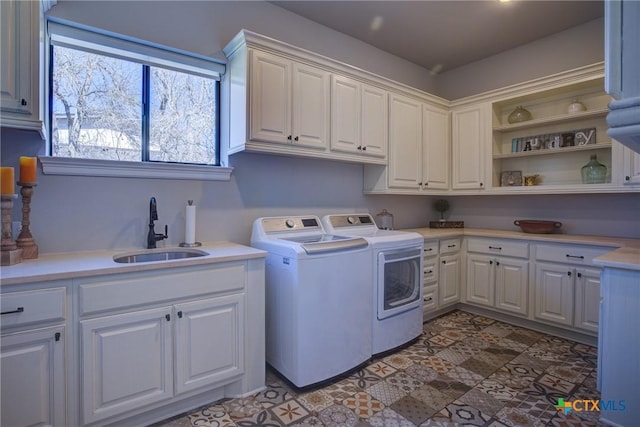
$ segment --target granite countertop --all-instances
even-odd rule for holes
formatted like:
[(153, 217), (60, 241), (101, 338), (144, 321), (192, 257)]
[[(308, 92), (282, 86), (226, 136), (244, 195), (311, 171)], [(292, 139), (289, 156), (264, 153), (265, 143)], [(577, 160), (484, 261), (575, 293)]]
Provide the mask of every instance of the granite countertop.
[[(18, 264), (1, 267), (1, 285), (9, 285), (52, 280), (67, 279), (108, 274), (154, 270), (166, 268), (203, 265), (265, 257), (267, 252), (250, 247), (230, 242), (205, 242), (201, 247), (193, 248), (209, 253), (205, 256), (174, 260), (136, 263), (116, 263), (112, 258), (117, 255), (147, 251), (143, 249), (90, 251), (83, 252), (42, 255), (35, 259), (25, 260)], [(174, 247), (164, 247), (157, 250), (181, 250), (186, 248)]]
[(582, 244), (611, 247), (612, 251), (594, 259), (594, 264), (603, 267), (621, 268), (640, 271), (640, 239), (632, 239), (600, 236), (557, 234), (536, 234), (514, 231), (487, 229), (461, 228), (437, 229), (424, 227), (400, 230), (415, 232), (426, 238), (432, 238), (436, 239), (463, 236), (518, 239), (539, 242), (574, 244)]

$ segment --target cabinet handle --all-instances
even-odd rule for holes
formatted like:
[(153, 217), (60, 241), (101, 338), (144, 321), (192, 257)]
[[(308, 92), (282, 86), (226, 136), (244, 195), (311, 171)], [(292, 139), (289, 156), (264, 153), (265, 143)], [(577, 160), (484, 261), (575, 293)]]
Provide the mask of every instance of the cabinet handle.
[(433, 300), (433, 297), (424, 297), (424, 300), (425, 302), (429, 302)]
[(567, 273), (569, 277), (573, 275), (572, 274), (571, 271), (567, 271), (569, 272)]
[(423, 184), (424, 183), (420, 182), (419, 181), (418, 186), (422, 186)]
[(292, 135), (289, 135), (287, 138), (287, 140), (291, 141), (292, 139)]
[(56, 342), (60, 341), (61, 335), (61, 334), (62, 333), (59, 332), (55, 333), (54, 338)]
[(451, 248), (455, 248), (456, 246), (456, 244), (451, 244), (453, 245), (449, 245), (446, 247)]
[(170, 321), (170, 314), (166, 314), (165, 317), (167, 321)]
[(576, 256), (568, 254), (566, 254), (566, 257), (569, 258), (584, 259), (584, 256)]
[(489, 249), (499, 250), (503, 250), (502, 249), (501, 247), (497, 247), (489, 246)]
[(17, 307), (17, 309), (10, 311), (1, 312), (0, 315), (11, 314), (15, 313), (19, 313), (24, 312), (24, 307)]
[(630, 176), (625, 176), (625, 180), (628, 181), (630, 181)]
[(496, 265), (499, 266), (500, 265), (499, 261), (496, 261)]
[(362, 146), (358, 146), (357, 148), (358, 150), (362, 150)]
[(583, 277), (582, 276), (582, 275), (579, 271), (577, 274), (578, 279), (579, 278)]
[(22, 106), (26, 106), (27, 104), (27, 103), (26, 99), (22, 98), (21, 100), (21, 104)]
[(442, 263), (445, 264), (446, 264), (446, 260), (442, 260)]
[(299, 137), (297, 136), (293, 139), (296, 141), (300, 140), (299, 139)]
[(364, 146), (362, 147), (362, 151), (366, 151), (366, 148), (368, 147)]
[(480, 187), (483, 187), (483, 183), (481, 181), (480, 183)]
[(489, 264), (492, 265), (493, 263), (492, 259), (491, 261), (490, 259)]
[(424, 274), (432, 274), (433, 272), (433, 270), (429, 270), (424, 272), (426, 273)]
[(433, 250), (433, 248), (426, 248), (425, 247), (424, 252), (428, 252)]
[(181, 311), (179, 311), (177, 312), (178, 318), (182, 318), (183, 316), (183, 312)]

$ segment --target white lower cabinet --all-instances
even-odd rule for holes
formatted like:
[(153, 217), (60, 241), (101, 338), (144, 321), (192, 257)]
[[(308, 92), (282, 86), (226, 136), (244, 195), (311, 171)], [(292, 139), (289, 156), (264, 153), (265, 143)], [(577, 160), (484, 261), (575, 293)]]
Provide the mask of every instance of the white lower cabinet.
[(425, 241), (423, 251), (423, 315), (425, 319), (429, 317), (429, 313), (435, 311), (438, 307), (438, 255), (439, 249), (437, 240), (430, 241)]
[(459, 302), (460, 298), (460, 253), (455, 254), (440, 256), (439, 275), (439, 305), (444, 305)]
[(467, 239), (466, 302), (473, 303), (523, 315), (528, 314), (528, 306), (529, 244), (525, 242), (470, 237)]
[[(535, 300), (535, 318), (579, 329), (583, 332), (597, 333), (598, 329), (600, 290), (600, 274), (601, 270), (593, 266), (592, 259), (613, 249), (612, 248), (581, 245), (558, 245), (538, 244), (536, 249)], [(549, 261), (560, 261), (564, 262), (553, 263)]]
[(65, 328), (60, 326), (1, 335), (2, 344), (0, 352), (1, 382), (1, 410), (0, 425), (9, 427), (38, 426), (66, 426), (65, 359)]

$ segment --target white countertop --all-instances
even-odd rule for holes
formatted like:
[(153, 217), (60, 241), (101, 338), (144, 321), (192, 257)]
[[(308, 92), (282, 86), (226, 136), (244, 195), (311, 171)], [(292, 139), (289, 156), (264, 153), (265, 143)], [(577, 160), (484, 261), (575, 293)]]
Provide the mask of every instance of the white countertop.
[[(18, 264), (0, 267), (0, 285), (9, 285), (33, 282), (74, 278), (99, 275), (151, 270), (176, 267), (200, 265), (266, 257), (266, 252), (253, 248), (230, 242), (212, 242), (193, 249), (201, 250), (210, 254), (205, 256), (165, 261), (159, 261), (136, 263), (116, 263), (112, 258), (117, 255), (144, 252), (146, 249), (112, 250), (41, 255), (36, 259), (24, 260)], [(175, 247), (164, 247), (157, 250), (180, 250), (185, 248)]]
[(640, 239), (632, 239), (598, 236), (558, 234), (537, 234), (512, 231), (485, 229), (461, 228), (439, 229), (424, 227), (400, 230), (415, 232), (426, 238), (432, 238), (436, 239), (460, 236), (468, 236), (518, 239), (539, 242), (574, 244), (582, 244), (611, 247), (612, 251), (594, 259), (594, 264), (603, 267), (620, 268), (640, 271)]

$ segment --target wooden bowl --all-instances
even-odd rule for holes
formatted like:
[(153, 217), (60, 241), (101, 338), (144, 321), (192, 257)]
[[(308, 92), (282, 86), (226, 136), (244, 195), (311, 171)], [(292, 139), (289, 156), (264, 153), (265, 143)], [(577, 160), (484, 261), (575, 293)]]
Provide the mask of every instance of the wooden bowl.
[(545, 234), (551, 233), (562, 226), (561, 222), (554, 221), (532, 220), (515, 220), (514, 224), (521, 227), (522, 231), (526, 233)]

